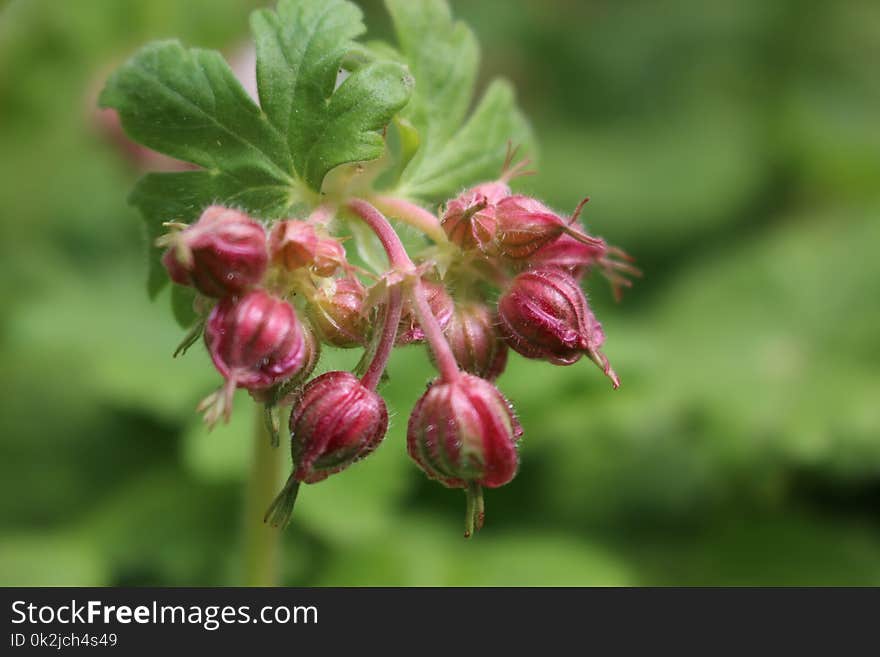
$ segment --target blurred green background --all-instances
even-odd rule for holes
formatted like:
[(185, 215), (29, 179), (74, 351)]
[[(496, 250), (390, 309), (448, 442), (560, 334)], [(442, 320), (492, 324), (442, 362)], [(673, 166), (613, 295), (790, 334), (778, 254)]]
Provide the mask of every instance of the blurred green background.
[[(284, 535), (283, 582), (298, 585), (759, 585), (880, 585), (880, 78), (880, 5), (875, 1), (741, 0), (737, 2), (482, 0), (452, 4), (482, 39), (484, 79), (499, 73), (512, 77), (541, 144), (540, 173), (521, 185), (563, 211), (591, 194), (585, 217), (590, 229), (635, 254), (646, 275), (618, 306), (600, 278), (590, 282), (591, 299), (609, 337), (606, 350), (624, 382), (616, 393), (588, 362), (564, 369), (514, 358), (499, 385), (515, 403), (526, 431), (520, 475), (508, 487), (487, 493), (488, 527), (473, 541), (461, 539), (463, 496), (426, 480), (405, 455), (403, 432), (409, 409), (431, 373), (421, 348), (396, 353), (386, 393), (395, 417), (385, 444), (372, 458), (302, 493), (294, 522)], [(235, 0), (12, 0), (0, 13), (0, 373), (0, 585), (216, 585), (240, 582), (240, 534), (251, 419), (245, 394), (232, 423), (207, 435), (193, 408), (219, 381), (202, 349), (174, 361), (170, 356), (180, 337), (165, 296), (150, 304), (145, 293), (146, 260), (139, 218), (124, 200), (138, 173), (98, 128), (91, 105), (102, 79), (115, 64), (149, 39), (178, 36), (189, 44), (234, 51), (247, 37), (246, 16), (259, 2)], [(390, 28), (379, 2), (365, 2), (370, 35), (385, 36)], [(349, 363), (357, 354), (336, 354), (326, 366)]]

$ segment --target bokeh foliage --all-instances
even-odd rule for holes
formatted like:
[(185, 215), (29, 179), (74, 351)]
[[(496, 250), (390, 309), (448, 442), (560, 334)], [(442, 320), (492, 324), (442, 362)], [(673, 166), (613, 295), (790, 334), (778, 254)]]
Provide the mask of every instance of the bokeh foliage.
[[(540, 174), (519, 184), (564, 211), (589, 193), (588, 227), (636, 254), (647, 275), (618, 307), (599, 279), (590, 282), (591, 298), (609, 336), (607, 352), (624, 381), (616, 393), (589, 363), (560, 369), (515, 358), (499, 383), (516, 404), (526, 431), (521, 474), (511, 485), (488, 494), (489, 523), (476, 541), (460, 539), (462, 496), (427, 481), (405, 456), (402, 436), (409, 408), (431, 372), (419, 347), (395, 354), (385, 392), (394, 413), (392, 430), (378, 453), (340, 476), (304, 490), (294, 523), (285, 535), (285, 584), (880, 584), (880, 216), (880, 6), (869, 0), (834, 3), (746, 0), (737, 3), (485, 0), (452, 4), (480, 36), (484, 62), (478, 88), (498, 74), (512, 78), (541, 146)], [(243, 394), (233, 423), (207, 435), (192, 408), (218, 381), (205, 355), (195, 348), (182, 360), (169, 357), (181, 334), (170, 313), (167, 289), (154, 304), (145, 295), (146, 262), (138, 217), (124, 200), (137, 174), (96, 131), (91, 115), (96, 90), (112, 67), (149, 39), (178, 37), (188, 45), (232, 51), (247, 34), (247, 15), (262, 3), (237, 0), (12, 0), (0, 15), (0, 296), (0, 360), (5, 387), (0, 402), (0, 584), (235, 584), (244, 477), (250, 452), (248, 400)], [(372, 36), (388, 36), (392, 28), (378, 1), (364, 3)], [(326, 367), (352, 365), (357, 353), (335, 353)]]

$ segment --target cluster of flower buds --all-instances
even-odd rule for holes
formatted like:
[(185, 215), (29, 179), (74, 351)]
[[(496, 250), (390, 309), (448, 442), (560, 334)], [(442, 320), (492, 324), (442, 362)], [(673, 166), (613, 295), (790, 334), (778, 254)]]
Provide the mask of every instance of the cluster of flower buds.
[[(411, 258), (386, 217), (368, 201), (355, 198), (339, 206), (321, 205), (308, 217), (277, 220), (268, 226), (238, 209), (211, 205), (193, 225), (169, 223), (171, 231), (160, 239), (165, 267), (174, 283), (195, 288), (206, 314), (199, 326), (214, 364), (226, 383), (201, 404), (209, 424), (230, 415), (233, 390), (245, 387), (255, 400), (265, 404), (272, 437), (277, 441), (282, 411), (289, 408), (290, 447), (293, 465), (289, 480), (268, 511), (265, 519), (276, 526), (288, 522), (301, 484), (315, 484), (371, 454), (383, 440), (388, 427), (387, 406), (377, 390), (393, 348), (425, 343), (439, 374), (415, 404), (407, 426), (407, 452), (427, 476), (448, 487), (464, 489), (467, 501), (465, 533), (468, 537), (484, 523), (483, 489), (500, 487), (515, 477), (519, 464), (517, 446), (523, 432), (510, 404), (494, 383), (507, 364), (509, 351), (557, 365), (571, 365), (586, 356), (597, 364), (617, 389), (619, 380), (602, 350), (606, 337), (580, 286), (585, 275), (596, 268), (608, 277), (616, 294), (630, 282), (624, 276), (638, 274), (625, 253), (586, 233), (578, 219), (583, 203), (566, 219), (535, 199), (511, 192), (508, 182), (522, 167), (507, 167), (501, 179), (475, 186), (446, 203), (439, 217), (403, 199), (373, 198), (394, 219), (422, 228), (438, 245)], [(386, 251), (388, 269), (371, 273), (349, 263), (336, 217), (368, 224)], [(331, 371), (310, 380), (322, 347), (363, 348), (365, 356), (355, 372)]]
[[(442, 213), (442, 225), (449, 240), (471, 257), (464, 260), (465, 266), (474, 269), (475, 263), (493, 271), (500, 292), (496, 306), (492, 309), (485, 294), (479, 314), (498, 318), (494, 323), (497, 335), (510, 348), (527, 358), (545, 360), (557, 365), (572, 365), (585, 354), (600, 367), (616, 389), (620, 380), (601, 351), (606, 336), (590, 307), (581, 286), (583, 276), (595, 267), (609, 279), (615, 298), (619, 299), (623, 288), (632, 285), (627, 276), (641, 275), (626, 253), (589, 234), (579, 225), (578, 218), (588, 198), (581, 202), (569, 218), (565, 219), (534, 198), (512, 193), (507, 181), (522, 169), (513, 166), (500, 180), (475, 186), (447, 203)], [(462, 368), (490, 379), (501, 373), (498, 367), (474, 367), (472, 351), (462, 348), (459, 336), (453, 333), (451, 340)], [(483, 347), (483, 363), (489, 360), (489, 348)], [(459, 322), (454, 326), (459, 332), (463, 323)]]

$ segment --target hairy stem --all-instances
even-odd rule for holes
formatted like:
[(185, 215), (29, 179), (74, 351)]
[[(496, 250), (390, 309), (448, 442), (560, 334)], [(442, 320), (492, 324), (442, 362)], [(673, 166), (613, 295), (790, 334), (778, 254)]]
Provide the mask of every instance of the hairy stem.
[(423, 232), (437, 244), (447, 243), (448, 239), (438, 219), (435, 215), (409, 200), (391, 196), (377, 195), (371, 197), (371, 201), (383, 212)]
[(410, 275), (411, 282), (409, 286), (411, 300), (418, 320), (436, 360), (442, 379), (448, 382), (455, 380), (459, 375), (458, 367), (451, 349), (443, 334), (441, 326), (431, 310), (426, 290), (420, 278), (415, 275), (415, 267), (398, 236), (384, 215), (367, 201), (356, 199), (349, 202), (348, 207), (364, 221), (376, 234), (386, 251), (391, 267), (402, 273)]
[(272, 446), (267, 430), (262, 405), (254, 404), (255, 414), (253, 428), (252, 462), (247, 485), (243, 534), (243, 584), (247, 586), (276, 586), (278, 582), (278, 569), (280, 545), (280, 533), (278, 529), (263, 523), (263, 516), (266, 508), (274, 497), (278, 486), (281, 461), (281, 450)]
[(456, 360), (449, 344), (444, 335), (441, 327), (431, 308), (428, 300), (427, 291), (421, 279), (416, 279), (411, 288), (411, 300), (420, 326), (425, 336), (426, 341), (431, 349), (440, 374), (441, 380), (448, 383), (454, 381), (460, 374)]
[(371, 390), (375, 390), (382, 376), (393, 348), (402, 314), (402, 295), (399, 284), (389, 288), (383, 319), (382, 333), (370, 364), (361, 380), (364, 386)]
[(348, 207), (372, 229), (379, 239), (388, 257), (391, 267), (405, 273), (411, 272), (415, 267), (398, 236), (388, 221), (381, 212), (367, 201), (360, 199), (354, 199), (348, 203)]
[[(392, 285), (389, 290), (383, 320), (382, 333), (370, 364), (361, 380), (363, 384), (374, 391), (384, 371), (393, 348), (402, 313), (402, 295), (399, 285)], [(363, 220), (377, 235), (387, 255), (391, 268), (406, 272), (413, 270), (414, 266), (398, 236), (386, 219), (378, 210), (366, 201), (355, 199), (349, 203), (349, 208)]]

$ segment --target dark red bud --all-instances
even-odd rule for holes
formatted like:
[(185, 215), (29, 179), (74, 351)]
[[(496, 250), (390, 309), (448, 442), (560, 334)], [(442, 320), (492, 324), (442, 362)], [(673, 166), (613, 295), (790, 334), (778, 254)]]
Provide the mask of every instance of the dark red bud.
[(273, 526), (287, 525), (291, 517), (301, 483), (317, 483), (342, 470), (371, 453), (382, 442), (388, 426), (388, 415), (384, 400), (349, 372), (335, 371), (323, 374), (307, 384), (296, 402), (290, 416), (291, 450), (294, 469), (280, 493), (275, 497), (263, 519)]
[(341, 470), (371, 453), (381, 442), (387, 430), (388, 416), (385, 402), (378, 393), (364, 386), (359, 379), (349, 372), (333, 371), (324, 374), (311, 381), (304, 389), (290, 416), (291, 446), (294, 468), (293, 478), (299, 482), (316, 483)]
[(223, 376), (238, 387), (257, 389), (269, 387), (292, 376), (304, 365), (307, 356), (302, 328), (293, 308), (290, 304), (261, 290), (254, 290), (239, 298), (228, 297), (220, 301), (211, 312), (205, 328), (205, 337), (208, 349), (214, 364)]
[(462, 370), (493, 382), (503, 371), (507, 362), (508, 348), (505, 342), (500, 339), (495, 330), (496, 321), (491, 311), (484, 304), (468, 303), (457, 307), (445, 332), (447, 339), (458, 364)]
[(439, 481), (448, 487), (465, 488), (471, 482), (491, 488), (502, 486), (512, 480), (518, 468), (517, 442), (523, 433), (509, 403), (493, 384), (474, 375), (463, 374), (451, 383), (435, 380), (415, 406), (408, 423), (407, 444), (409, 455), (429, 477)]
[(269, 252), (273, 261), (290, 271), (311, 265), (314, 261), (319, 238), (313, 225), (307, 222), (298, 220), (285, 220), (275, 224), (269, 236)]
[(523, 272), (516, 276), (509, 288), (499, 299), (498, 307), (500, 331), (511, 348), (528, 358), (543, 359), (559, 365), (569, 365), (577, 361), (585, 353), (600, 366), (617, 389), (619, 380), (600, 349), (605, 339), (601, 326), (594, 316), (578, 283), (571, 275), (559, 269), (549, 268)]
[(267, 267), (266, 234), (261, 224), (240, 211), (220, 206), (209, 206), (197, 222), (176, 233), (171, 233), (161, 239), (161, 244), (170, 246), (163, 257), (163, 262), (173, 281), (182, 285), (193, 286), (205, 295), (220, 298), (234, 294), (238, 294), (259, 283)]
[(451, 382), (435, 381), (416, 404), (409, 420), (407, 438), (408, 453), (429, 478), (437, 480), (447, 487), (466, 489), (468, 502), (465, 523), (465, 536), (468, 537), (483, 525), (482, 487), (498, 488), (513, 479), (518, 469), (518, 457), (516, 445), (523, 433), (509, 403), (493, 384), (474, 375), (462, 374)]
[[(454, 310), (454, 301), (442, 284), (428, 281), (423, 281), (422, 283), (427, 292), (429, 305), (442, 330), (445, 329), (451, 320)], [(395, 343), (398, 346), (424, 341), (424, 334), (418, 323), (415, 312), (412, 307), (411, 302), (407, 301), (404, 308)]]
[(329, 292), (322, 289), (318, 291), (308, 305), (308, 316), (320, 340), (332, 346), (344, 348), (349, 348), (363, 345), (368, 329), (368, 322), (364, 310), (366, 291), (363, 285), (355, 278), (335, 279), (335, 289)]

